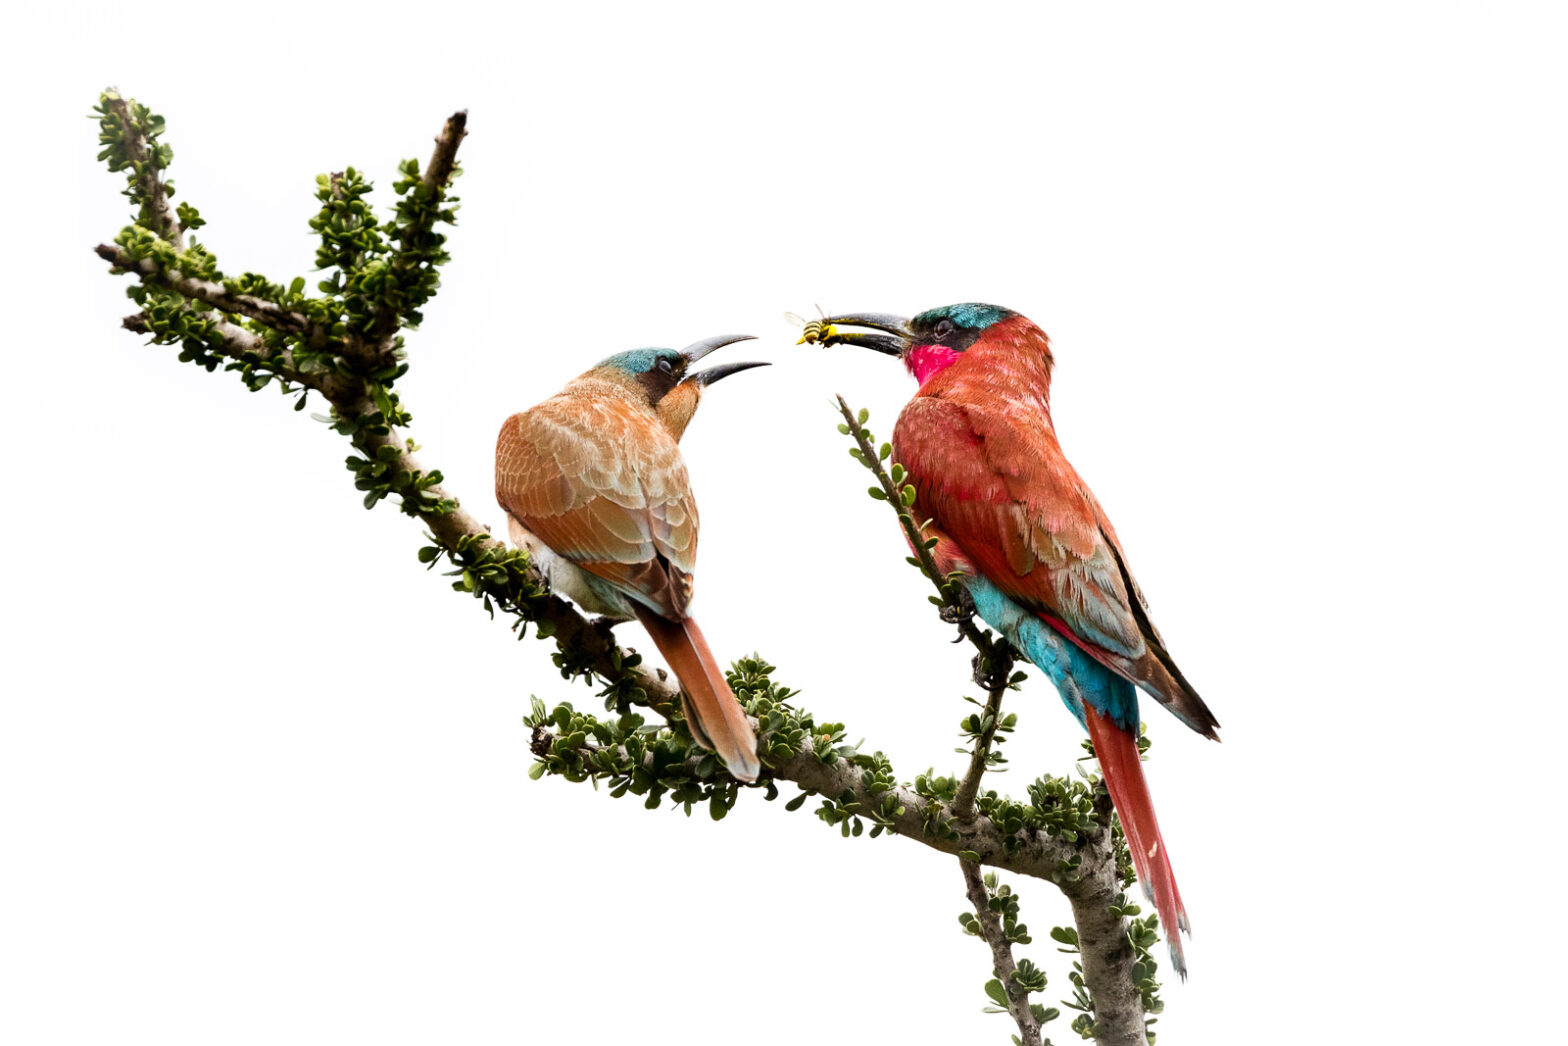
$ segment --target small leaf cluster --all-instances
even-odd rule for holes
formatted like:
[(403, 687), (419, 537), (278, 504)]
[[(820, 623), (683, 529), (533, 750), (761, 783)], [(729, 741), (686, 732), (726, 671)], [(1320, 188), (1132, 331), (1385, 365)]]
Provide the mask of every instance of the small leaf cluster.
[[(983, 877), (988, 909), (999, 917), (1003, 939), (1008, 945), (1029, 944), (1032, 940), (1025, 925), (1019, 922), (1019, 900), (1008, 885), (1001, 883), (995, 873), (987, 872)], [(1015, 968), (1010, 977), (1013, 990), (1027, 994), (1044, 992), (1048, 982), (1046, 972), (1026, 957), (1015, 960)], [(984, 984), (985, 993), (994, 1005), (983, 1008), (986, 1013), (1007, 1013), (1009, 1004), (1008, 988), (999, 977), (994, 976)], [(966, 934), (984, 939), (985, 933), (978, 917), (973, 911), (966, 910), (959, 915), (960, 924)], [(1060, 1010), (1038, 1003), (1029, 1003), (1029, 1008), (1036, 1021), (1043, 1025), (1060, 1016)]]
[(571, 781), (608, 785), (609, 794), (616, 799), (629, 794), (642, 798), (645, 809), (656, 809), (667, 799), (689, 817), (695, 807), (705, 806), (713, 820), (722, 819), (734, 805), (740, 785), (722, 771), (723, 767), (714, 754), (698, 748), (685, 730), (649, 725), (636, 712), (605, 720), (575, 710), (568, 702), (547, 711), (543, 702), (533, 698), (531, 714), (524, 721), (534, 732), (534, 753), (538, 757), (528, 773), (534, 780), (551, 773)]
[[(1105, 829), (1098, 817), (1092, 787), (1083, 781), (1046, 775), (1028, 785), (1029, 802), (1023, 803), (999, 795), (995, 790), (982, 790), (976, 797), (976, 811), (994, 823), (1003, 837), (1004, 852), (1011, 854), (1042, 833), (1082, 847), (1096, 833)], [(933, 837), (957, 840), (962, 838), (958, 824), (945, 812), (956, 796), (960, 782), (956, 777), (938, 775), (929, 770), (915, 778), (911, 790), (927, 800), (925, 832)], [(1075, 852), (1054, 871), (1058, 882), (1075, 881), (1082, 873), (1082, 852)]]
[[(712, 753), (696, 745), (678, 709), (662, 709), (670, 723), (662, 728), (643, 726), (641, 718), (626, 710), (629, 704), (646, 702), (646, 694), (632, 693), (606, 679), (606, 710), (619, 712), (619, 719), (602, 721), (564, 704), (548, 711), (540, 704), (528, 721), (531, 727), (554, 723), (556, 736), (530, 772), (535, 778), (549, 774), (610, 784), (612, 796), (630, 793), (647, 796), (650, 809), (667, 793), (686, 810), (706, 801), (716, 819), (733, 805), (738, 787)], [(755, 655), (738, 660), (726, 675), (739, 703), (758, 723), (758, 750), (765, 763), (761, 788), (770, 802), (778, 796), (777, 784), (767, 775), (766, 764), (791, 760), (806, 752), (824, 766), (846, 759), (859, 768), (877, 804), (869, 808), (849, 793), (836, 797), (821, 796), (816, 816), (848, 837), (881, 835), (904, 811), (899, 802), (894, 771), (883, 753), (862, 753), (858, 744), (845, 744), (846, 728), (839, 723), (817, 723), (812, 715), (788, 703), (794, 692), (772, 680), (773, 666)], [(614, 725), (635, 717), (642, 740), (628, 747), (628, 731)], [(814, 794), (804, 790), (785, 805), (789, 811), (799, 810)], [(623, 665), (629, 669), (641, 659), (633, 653)]]
[[(1145, 1014), (1157, 1014), (1163, 1011), (1163, 1001), (1159, 996), (1160, 985), (1155, 979), (1157, 964), (1151, 951), (1158, 943), (1157, 918), (1152, 915), (1140, 920), (1136, 917), (1140, 911), (1139, 906), (1129, 902), (1125, 894), (1119, 894), (1113, 899), (1110, 910), (1119, 918), (1128, 917), (1129, 937), (1136, 954), (1131, 976), (1140, 993), (1140, 1003)], [(1081, 1012), (1071, 1023), (1071, 1029), (1087, 1040), (1094, 1037), (1093, 1003), (1083, 977), (1081, 963), (1075, 961), (1069, 979), (1074, 987), (1073, 999), (1063, 1000), (1064, 1005)], [(1052, 927), (1050, 937), (1063, 946), (1057, 950), (1065, 954), (1079, 955), (1079, 938), (1075, 927)], [(1152, 1016), (1145, 1019), (1145, 1033), (1148, 1044), (1153, 1045), (1157, 1037), (1151, 1029), (1158, 1019)]]
[[(1032, 940), (1025, 925), (1019, 923), (1019, 901), (1009, 885), (1000, 883), (996, 872), (986, 872), (982, 878), (988, 897), (988, 908), (999, 916), (1002, 924), (1003, 936), (1007, 942), (1015, 944), (1029, 944)], [(974, 912), (965, 911), (959, 915), (959, 920), (966, 933), (976, 936), (985, 936)]]
[[(445, 248), (446, 236), (435, 229), (438, 223), (455, 224), (459, 198), (450, 194), (444, 187), (430, 185), (422, 178), (417, 160), (407, 159), (398, 167), (402, 176), (393, 185), (393, 190), (400, 198), (395, 208), (395, 217), (388, 230), (395, 249), (385, 283), (377, 287), (393, 318), (389, 323), (412, 329), (418, 327), (423, 318), (420, 309), (439, 289), (438, 268), (451, 260)], [(462, 174), (461, 165), (455, 165), (450, 176), (454, 180)]]
[[(1016, 731), (1017, 715), (1013, 713), (1001, 714), (992, 712), (989, 704), (965, 695), (964, 700), (978, 707), (980, 711), (966, 715), (960, 724), (960, 735), (970, 741), (969, 748), (956, 748), (954, 752), (972, 756), (981, 746), (985, 746), (984, 765), (987, 772), (1005, 772), (1003, 766), (1008, 760), (996, 748), (1006, 741), (1006, 735)], [(1019, 685), (1026, 677), (1024, 672), (1016, 672), (1010, 678), (1007, 685), (1008, 689), (1019, 690)]]
[[(446, 574), (455, 578), (451, 588), (482, 600), (484, 608), (493, 618), (496, 606), (519, 616), (514, 625), (520, 640), (525, 631), (528, 605), (547, 594), (539, 584), (526, 551), (511, 549), (477, 535), (464, 535), (450, 545), (434, 544), (424, 546), (418, 550), (418, 560), (432, 570), (445, 558), (452, 567)], [(544, 632), (545, 626), (541, 621), (539, 631)]]
[[(392, 494), (399, 495), (401, 511), (410, 516), (446, 515), (456, 507), (455, 500), (444, 498), (433, 490), (444, 478), (440, 470), (409, 469), (410, 461), (396, 443), (356, 438), (355, 443), (370, 446), (369, 456), (350, 455), (345, 460), (346, 467), (355, 474), (355, 488), (364, 492), (363, 504), (366, 509)], [(386, 424), (384, 413), (378, 411), (352, 420), (340, 419), (339, 424), (358, 430), (358, 436), (368, 429), (370, 435), (392, 439), (391, 427)], [(406, 441), (405, 446), (411, 448), (412, 441)]]

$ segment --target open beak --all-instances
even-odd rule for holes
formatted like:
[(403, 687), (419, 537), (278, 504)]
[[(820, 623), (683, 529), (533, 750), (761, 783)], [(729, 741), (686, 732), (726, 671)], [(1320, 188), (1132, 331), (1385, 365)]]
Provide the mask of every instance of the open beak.
[(685, 381), (694, 381), (705, 386), (710, 385), (726, 377), (739, 372), (758, 367), (772, 365), (768, 362), (756, 361), (732, 363), (709, 368), (688, 376)]
[[(806, 326), (801, 341), (818, 343), (825, 347), (837, 344), (846, 344), (870, 349), (894, 356), (901, 356), (910, 344), (911, 332), (906, 318), (894, 315), (875, 313), (861, 313), (833, 316)], [(878, 334), (838, 330), (842, 326), (863, 327), (886, 333)]]
[[(722, 335), (701, 340), (683, 349), (682, 354), (686, 359), (688, 368), (706, 355), (723, 346), (746, 340), (753, 340), (755, 336), (747, 335)], [(743, 362), (722, 365), (693, 373), (688, 372), (682, 383), (691, 382), (706, 386), (718, 381), (725, 377), (751, 368), (769, 365), (765, 362)]]

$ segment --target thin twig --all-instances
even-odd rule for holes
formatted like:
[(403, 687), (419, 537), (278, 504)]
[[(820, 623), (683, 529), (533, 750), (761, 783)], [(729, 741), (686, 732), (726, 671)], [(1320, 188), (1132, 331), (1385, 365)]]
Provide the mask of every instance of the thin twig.
[(189, 276), (176, 269), (165, 268), (153, 257), (136, 259), (116, 246), (101, 244), (94, 251), (117, 269), (135, 273), (145, 283), (152, 283), (175, 291), (186, 297), (206, 302), (223, 313), (243, 316), (280, 332), (297, 335), (313, 347), (322, 347), (329, 341), (326, 333), (303, 314), (254, 295), (232, 293), (221, 283)]
[[(922, 527), (903, 503), (901, 491), (895, 485), (890, 474), (881, 466), (880, 455), (859, 419), (841, 396), (836, 396), (837, 404), (861, 452), (863, 463), (875, 476), (889, 503), (895, 509), (909, 544), (924, 573), (932, 582), (946, 605), (956, 610), (962, 610), (933, 557)], [(991, 640), (975, 626), (971, 616), (964, 615), (956, 621), (961, 633), (983, 654), (990, 654)]]
[(982, 777), (988, 768), (990, 749), (999, 723), (1002, 698), (1009, 685), (1009, 677), (1013, 664), (1011, 649), (1005, 642), (994, 643), (991, 653), (977, 655), (975, 665), (977, 682), (981, 682), (983, 672), (988, 696), (982, 715), (982, 727), (971, 754), (970, 764), (950, 806), (951, 813), (959, 823), (967, 823), (975, 818), (975, 803)]
[(1016, 970), (1010, 943), (1005, 936), (1000, 916), (990, 908), (988, 892), (983, 881), (979, 865), (972, 861), (960, 859), (968, 899), (973, 907), (983, 936), (992, 951), (994, 974), (1000, 982), (1008, 1000), (1007, 1008), (1019, 1029), (1022, 1046), (1041, 1046), (1041, 1026), (1031, 1010), (1028, 1000), (1028, 992), (1017, 985), (1013, 976)]

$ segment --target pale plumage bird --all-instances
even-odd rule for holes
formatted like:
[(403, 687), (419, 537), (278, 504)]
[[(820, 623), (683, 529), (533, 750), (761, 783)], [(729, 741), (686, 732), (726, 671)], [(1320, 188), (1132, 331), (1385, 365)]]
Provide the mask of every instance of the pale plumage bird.
[(585, 610), (618, 622), (637, 617), (682, 684), (687, 721), (697, 742), (718, 753), (735, 779), (754, 782), (760, 771), (754, 733), (695, 620), (690, 615), (699, 523), (696, 505), (678, 443), (708, 386), (731, 374), (766, 363), (733, 363), (691, 373), (691, 366), (713, 350), (753, 336), (729, 335), (705, 339), (683, 349), (643, 348), (605, 358), (545, 402), (505, 420), (498, 437), (496, 453), (496, 498), (506, 513), (513, 543), (527, 550), (553, 588)]

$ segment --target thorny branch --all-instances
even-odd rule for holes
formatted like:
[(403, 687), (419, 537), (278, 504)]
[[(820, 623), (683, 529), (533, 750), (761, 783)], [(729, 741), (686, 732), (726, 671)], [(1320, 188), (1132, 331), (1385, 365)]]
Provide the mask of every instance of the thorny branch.
[[(929, 548), (887, 471), (874, 467), (887, 498), (896, 508), (916, 559), (949, 604), (960, 609), (953, 621), (981, 654), (976, 666), (988, 665), (990, 727), (976, 743), (968, 774), (947, 808), (905, 786), (874, 786), (867, 771), (851, 760), (825, 758), (808, 737), (793, 755), (769, 763), (765, 780), (792, 781), (810, 793), (838, 798), (848, 805), (889, 810), (886, 829), (944, 853), (962, 856), (967, 882), (981, 863), (1054, 883), (1068, 895), (1080, 928), (1085, 979), (1093, 995), (1096, 1040), (1104, 1046), (1144, 1043), (1140, 999), (1130, 975), (1132, 952), (1122, 918), (1111, 911), (1120, 881), (1111, 831), (1083, 833), (1071, 841), (1032, 828), (1010, 833), (974, 808), (1010, 661), (1006, 645), (974, 626), (937, 570)], [(322, 394), (359, 451), (393, 475), (415, 477), (400, 493), (405, 513), (418, 517), (452, 560), (488, 570), (510, 553), (416, 461), (413, 444), (394, 425), (365, 423), (379, 416), (383, 388), (353, 365), (365, 363), (351, 338), (336, 338), (303, 313), (256, 295), (239, 293), (217, 281), (190, 276), (157, 257), (135, 257), (106, 244), (95, 249), (116, 271), (134, 274), (144, 285), (163, 288), (215, 310), (204, 349), (239, 366), (265, 363), (284, 382)], [(563, 599), (552, 596), (530, 564), (519, 567), (531, 584), (510, 608), (554, 640), (567, 664), (639, 694), (638, 701), (667, 714), (679, 706), (679, 691), (660, 673), (639, 666), (637, 658)], [(123, 125), (125, 154), (136, 167), (148, 228), (181, 251), (184, 231), (169, 205), (158, 153), (141, 134), (127, 102), (111, 92), (103, 104)], [(449, 117), (420, 180), (439, 199), (448, 189), (467, 114)], [(341, 352), (346, 365), (326, 370), (299, 365), (292, 344)], [(840, 397), (839, 404), (870, 467), (879, 460), (862, 427)], [(145, 312), (125, 318), (124, 328), (139, 333), (155, 333)], [(377, 347), (388, 352), (398, 326), (377, 329)], [(548, 730), (535, 730), (534, 749), (555, 743)], [(930, 831), (946, 814), (950, 831)], [(408, 232), (415, 240), (431, 233), (416, 228)]]

